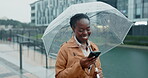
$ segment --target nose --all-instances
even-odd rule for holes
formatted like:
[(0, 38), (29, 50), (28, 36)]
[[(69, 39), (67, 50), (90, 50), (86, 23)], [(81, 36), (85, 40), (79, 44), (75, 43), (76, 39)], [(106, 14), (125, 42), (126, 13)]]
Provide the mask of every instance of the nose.
[(82, 33), (87, 35), (88, 33), (88, 31), (87, 30), (83, 30), (85, 31)]

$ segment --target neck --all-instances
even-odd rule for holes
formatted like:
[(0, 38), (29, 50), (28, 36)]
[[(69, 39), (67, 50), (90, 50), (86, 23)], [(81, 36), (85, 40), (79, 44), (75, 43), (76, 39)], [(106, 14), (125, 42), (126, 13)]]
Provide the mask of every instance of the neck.
[(77, 41), (83, 45), (87, 45), (87, 42), (81, 42), (76, 36)]

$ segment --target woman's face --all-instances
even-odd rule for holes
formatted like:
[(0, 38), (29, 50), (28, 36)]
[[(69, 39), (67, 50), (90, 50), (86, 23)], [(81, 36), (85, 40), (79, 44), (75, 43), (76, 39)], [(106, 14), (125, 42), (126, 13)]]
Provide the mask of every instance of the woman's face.
[(91, 33), (90, 28), (90, 24), (88, 19), (84, 18), (81, 19), (76, 22), (76, 25), (74, 29), (73, 27), (73, 30), (75, 34), (78, 41), (83, 44), (84, 42), (85, 44), (88, 39)]

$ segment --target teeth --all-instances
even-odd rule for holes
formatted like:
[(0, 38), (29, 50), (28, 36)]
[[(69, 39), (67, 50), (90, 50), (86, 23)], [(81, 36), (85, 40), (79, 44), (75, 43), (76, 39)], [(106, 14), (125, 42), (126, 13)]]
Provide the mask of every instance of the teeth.
[(86, 39), (89, 38), (87, 37), (89, 36), (86, 36), (82, 38)]

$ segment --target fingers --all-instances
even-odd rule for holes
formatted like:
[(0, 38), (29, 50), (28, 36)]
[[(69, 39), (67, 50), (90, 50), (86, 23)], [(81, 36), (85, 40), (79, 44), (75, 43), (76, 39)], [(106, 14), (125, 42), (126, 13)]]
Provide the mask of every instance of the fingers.
[(95, 63), (97, 58), (93, 57), (89, 58), (86, 59), (90, 65)]
[(82, 68), (89, 68), (90, 66), (91, 65), (95, 63), (96, 62), (96, 58), (94, 57), (89, 58), (85, 57), (86, 58), (82, 58), (80, 61), (80, 65), (81, 63)]
[(80, 61), (81, 66), (84, 70), (84, 68), (88, 68), (89, 67), (89, 63), (87, 59), (88, 58), (82, 58)]
[(94, 64), (96, 61), (96, 59), (97, 58), (93, 57), (88, 60), (91, 64)]
[(93, 58), (94, 57), (90, 58), (84, 57), (86, 58), (82, 58), (80, 61), (80, 63), (83, 69), (85, 68), (89, 68), (90, 66), (90, 65), (95, 63), (95, 59)]
[(93, 57), (89, 58), (86, 59), (89, 61), (90, 61), (96, 58), (95, 57), (94, 55)]

